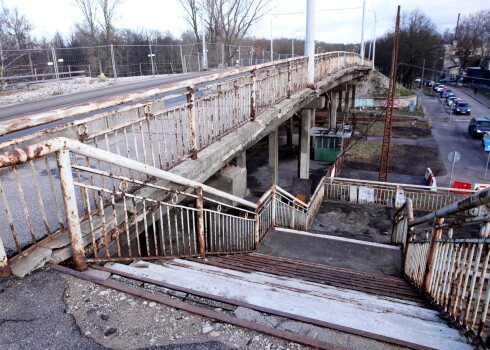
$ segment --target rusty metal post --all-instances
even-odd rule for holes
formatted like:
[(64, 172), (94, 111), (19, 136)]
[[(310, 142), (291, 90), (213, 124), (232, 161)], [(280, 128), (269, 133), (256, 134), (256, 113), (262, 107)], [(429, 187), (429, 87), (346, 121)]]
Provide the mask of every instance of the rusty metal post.
[(196, 120), (194, 110), (194, 106), (195, 94), (194, 85), (187, 88), (187, 100), (188, 106), (187, 104), (188, 113), (190, 124), (190, 138), (191, 136), (189, 147), (189, 152), (192, 159), (197, 159), (197, 150), (198, 148), (197, 143), (196, 124)]
[(251, 89), (251, 94), (250, 99), (251, 97), (250, 104), (251, 108), (250, 113), (250, 120), (253, 121), (255, 120), (256, 114), (256, 72), (254, 68), (250, 73)]
[(259, 247), (260, 235), (259, 230), (260, 232), (260, 222), (259, 217), (260, 219), (259, 210), (260, 209), (257, 209), (255, 214), (254, 223), (254, 248), (256, 251)]
[(87, 265), (80, 226), (75, 190), (71, 166), (70, 162), (69, 151), (62, 149), (57, 152), (57, 160), (59, 171), (62, 195), (67, 221), (69, 234), (71, 242), (71, 246), (74, 264), (77, 270), (83, 271), (87, 269)]
[(4, 278), (9, 277), (12, 273), (11, 269), (8, 264), (8, 261), (5, 249), (2, 241), (0, 236), (0, 278)]
[(203, 192), (202, 187), (197, 187), (196, 190), (197, 199), (196, 200), (196, 207), (198, 211), (197, 213), (198, 217), (197, 222), (197, 239), (198, 253), (204, 256), (205, 252), (205, 246), (204, 227), (204, 223), (203, 196)]
[[(429, 252), (427, 260), (425, 275), (424, 276), (423, 287), (422, 287), (425, 292), (428, 292), (430, 281), (432, 275), (436, 244), (435, 240), (442, 238), (442, 228), (434, 229), (434, 233), (431, 240), (430, 245)], [(434, 221), (434, 226), (440, 225), (444, 222), (444, 218), (436, 218)]]
[(287, 98), (290, 99), (292, 90), (292, 63), (290, 60), (288, 63), (288, 79), (287, 94)]

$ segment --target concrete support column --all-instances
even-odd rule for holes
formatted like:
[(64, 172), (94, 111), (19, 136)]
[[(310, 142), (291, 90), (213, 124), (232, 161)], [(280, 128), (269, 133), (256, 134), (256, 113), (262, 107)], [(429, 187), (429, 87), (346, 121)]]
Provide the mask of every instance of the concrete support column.
[(331, 107), (330, 111), (329, 128), (334, 130), (336, 126), (337, 112), (339, 101), (339, 92), (337, 91), (332, 91), (331, 94)]
[(349, 112), (350, 107), (349, 102), (350, 104), (350, 98), (349, 93), (350, 95), (351, 86), (347, 84), (346, 89), (344, 103), (344, 112), (347, 113)]
[(310, 132), (311, 126), (312, 114), (314, 114), (314, 109), (302, 109), (301, 114), (301, 127), (300, 131), (301, 135), (300, 154), (300, 167), (299, 174), (301, 179), (309, 179), (310, 148)]
[(355, 108), (356, 91), (356, 85), (352, 85), (351, 88), (352, 93), (351, 96), (351, 108)]
[(242, 153), (237, 154), (236, 159), (237, 167), (246, 169), (246, 151), (240, 152)]
[(277, 184), (278, 180), (278, 130), (277, 128), (268, 135), (269, 150), (269, 186), (272, 186), (273, 184)]
[(291, 117), (287, 122), (287, 145), (288, 147), (292, 147), (293, 143), (293, 117)]

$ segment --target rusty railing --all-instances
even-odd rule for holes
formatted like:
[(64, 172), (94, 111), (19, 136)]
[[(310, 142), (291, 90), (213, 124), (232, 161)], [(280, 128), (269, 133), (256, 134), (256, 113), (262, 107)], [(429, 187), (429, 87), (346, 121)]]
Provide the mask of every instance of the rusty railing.
[(406, 276), (433, 300), (455, 325), (467, 332), (477, 342), (488, 344), (489, 337), (488, 308), (490, 301), (490, 273), (488, 266), (490, 255), (490, 216), (475, 209), (490, 202), (489, 189), (485, 189), (466, 198), (415, 220), (408, 220), (405, 245), (404, 270)]
[[(253, 120), (276, 104), (307, 87), (307, 57), (299, 57), (220, 73), (108, 99), (38, 114), (0, 123), (0, 136), (6, 134), (99, 111), (97, 114), (6, 141), (0, 144), (0, 151), (23, 148), (43, 140), (50, 140), (59, 136), (71, 138), (105, 151), (131, 159), (167, 171), (190, 157), (195, 157), (198, 152), (248, 122)], [(11, 166), (0, 165), (0, 231), (7, 254), (13, 261), (39, 247), (67, 231), (66, 216), (63, 209), (57, 162), (54, 152)], [(317, 56), (316, 74), (318, 81), (343, 69), (361, 66), (361, 57), (355, 53), (333, 52)], [(128, 192), (133, 191), (152, 179), (144, 174), (110, 164), (104, 169), (101, 161), (93, 161), (85, 167), (133, 178), (128, 183)], [(104, 206), (110, 204), (111, 198), (107, 194), (103, 196)], [(102, 109), (132, 103), (109, 111)], [(109, 180), (101, 176), (101, 185), (105, 185)], [(90, 183), (96, 176), (86, 173)], [(138, 102), (144, 98), (151, 101)]]

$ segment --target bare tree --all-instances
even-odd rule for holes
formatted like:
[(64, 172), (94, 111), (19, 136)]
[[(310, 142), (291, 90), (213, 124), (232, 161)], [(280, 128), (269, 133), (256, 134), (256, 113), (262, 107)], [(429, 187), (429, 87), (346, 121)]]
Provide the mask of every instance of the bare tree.
[(192, 29), (198, 42), (200, 39), (200, 17), (203, 16), (205, 23), (207, 36), (206, 40), (212, 43), (220, 42), (226, 44), (228, 48), (228, 60), (230, 60), (237, 51), (231, 49), (231, 46), (237, 45), (245, 36), (253, 24), (255, 23), (267, 13), (271, 0), (205, 0), (201, 1), (197, 0), (179, 0), (186, 13), (186, 20)]
[[(485, 11), (481, 11), (463, 18), (455, 34), (455, 38), (457, 42), (457, 46), (456, 55), (458, 55), (460, 59), (462, 67), (466, 67), (469, 63), (477, 63), (476, 61), (481, 60), (486, 53), (486, 47), (488, 47), (488, 33), (490, 30), (490, 10)], [(474, 62), (470, 62), (472, 57)]]
[(103, 31), (104, 39), (106, 44), (113, 43), (115, 36), (115, 30), (114, 23), (116, 15), (116, 6), (123, 2), (120, 0), (98, 0), (98, 4), (100, 9), (102, 13), (102, 17), (99, 21), (99, 24)]
[(2, 9), (0, 15), (0, 40), (4, 49), (8, 48), (25, 49), (32, 41), (31, 37), (32, 25), (24, 15), (20, 14), (17, 8), (11, 10), (5, 6), (3, 2), (1, 2)]
[(97, 8), (94, 0), (75, 0), (75, 6), (82, 12), (83, 18), (82, 22), (74, 24), (75, 26), (80, 33), (87, 39), (90, 41), (95, 42), (97, 41), (98, 34), (97, 21)]

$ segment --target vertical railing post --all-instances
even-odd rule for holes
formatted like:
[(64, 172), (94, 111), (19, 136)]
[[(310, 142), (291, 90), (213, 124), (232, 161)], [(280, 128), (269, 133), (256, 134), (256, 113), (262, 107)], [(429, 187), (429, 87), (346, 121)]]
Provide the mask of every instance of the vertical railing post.
[(9, 277), (12, 273), (11, 269), (8, 264), (8, 260), (4, 246), (1, 237), (0, 238), (0, 278), (4, 278)]
[(256, 115), (256, 107), (257, 109), (256, 102), (256, 73), (255, 69), (252, 69), (250, 75), (251, 90), (250, 91), (251, 96), (250, 97), (250, 109), (251, 107), (250, 114), (250, 120), (254, 122)]
[(272, 226), (275, 227), (276, 225), (276, 191), (275, 186), (273, 186), (272, 191), (272, 201), (271, 205), (272, 209), (271, 218)]
[[(442, 236), (442, 228), (434, 228), (434, 232), (430, 244), (429, 252), (427, 260), (426, 269), (422, 289), (427, 293), (429, 289), (429, 286), (433, 271), (436, 245), (437, 245), (436, 239), (440, 239)], [(444, 218), (434, 218), (434, 226), (440, 225), (444, 222)]]
[(292, 90), (292, 61), (289, 61), (288, 64), (288, 81), (287, 92), (287, 96), (288, 100), (291, 96)]
[(205, 248), (204, 225), (203, 194), (202, 187), (197, 187), (196, 190), (197, 197), (196, 204), (198, 218), (197, 221), (197, 240), (198, 252), (201, 256), (205, 254)]
[(187, 104), (188, 114), (190, 125), (190, 130), (189, 151), (192, 159), (197, 159), (197, 148), (198, 150), (197, 142), (196, 121), (194, 109), (195, 99), (195, 93), (194, 86), (187, 87)]
[(260, 217), (259, 210), (257, 209), (254, 220), (254, 248), (256, 251), (259, 247), (260, 237)]
[(69, 150), (61, 150), (57, 152), (57, 160), (59, 171), (62, 195), (66, 216), (69, 234), (71, 242), (71, 246), (74, 264), (76, 269), (82, 271), (87, 269), (87, 264), (84, 249), (83, 241), (80, 226), (80, 222), (78, 214), (77, 202), (70, 161)]

